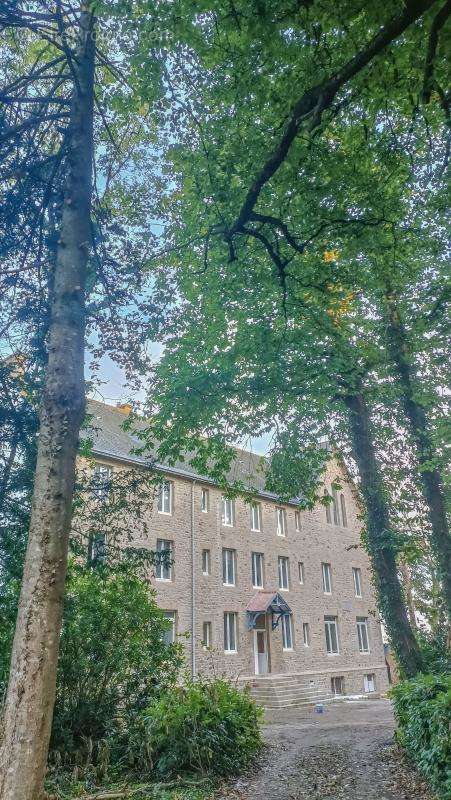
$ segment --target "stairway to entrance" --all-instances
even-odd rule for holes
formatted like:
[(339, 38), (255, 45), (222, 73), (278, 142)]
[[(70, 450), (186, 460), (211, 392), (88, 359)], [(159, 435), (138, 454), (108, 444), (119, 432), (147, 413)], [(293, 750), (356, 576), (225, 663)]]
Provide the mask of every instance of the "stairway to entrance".
[(249, 687), (251, 695), (258, 704), (267, 709), (298, 707), (313, 705), (320, 703), (327, 703), (342, 699), (343, 695), (333, 694), (325, 681), (317, 680), (308, 680), (305, 676), (292, 674), (284, 675), (275, 675), (257, 676), (245, 679), (245, 683)]

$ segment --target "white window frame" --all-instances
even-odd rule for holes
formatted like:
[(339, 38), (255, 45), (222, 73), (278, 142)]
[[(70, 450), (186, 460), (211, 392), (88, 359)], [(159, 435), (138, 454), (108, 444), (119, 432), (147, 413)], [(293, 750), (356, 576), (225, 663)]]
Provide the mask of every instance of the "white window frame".
[[(345, 681), (344, 676), (331, 676), (331, 691), (334, 695), (341, 696), (345, 695)], [(337, 688), (339, 689), (337, 692)]]
[(222, 553), (223, 586), (236, 586), (236, 550), (228, 548), (223, 548)]
[[(264, 554), (260, 552), (251, 552), (251, 559), (252, 583), (254, 589), (263, 589), (264, 585)], [(260, 576), (260, 582), (257, 580)]]
[[(155, 571), (155, 576), (156, 580), (164, 582), (171, 582), (173, 578), (172, 567), (172, 562), (168, 565), (161, 562), (156, 564)], [(173, 541), (159, 538), (156, 544), (156, 551), (159, 552), (169, 551), (172, 560), (173, 548)]]
[(331, 564), (327, 562), (322, 562), (321, 568), (322, 570), (322, 583), (323, 593), (327, 595), (332, 595), (332, 577)]
[(277, 535), (282, 538), (286, 538), (286, 510), (282, 507), (278, 506), (276, 509), (276, 515)]
[[(374, 673), (364, 674), (364, 693), (374, 693), (376, 690), (376, 677)], [(372, 688), (368, 687), (372, 686)]]
[(359, 652), (362, 654), (370, 654), (370, 644), (368, 623), (368, 619), (365, 617), (357, 617), (356, 620), (358, 642)]
[(361, 573), (361, 569), (357, 567), (353, 567), (352, 569), (354, 588), (355, 598), (362, 598), (362, 588)]
[(207, 576), (211, 574), (211, 553), (209, 549), (202, 549), (202, 575)]
[(299, 560), (298, 565), (298, 580), (300, 585), (304, 585), (305, 581), (305, 571), (304, 562)]
[(212, 625), (211, 621), (204, 621), (202, 627), (202, 646), (204, 650), (211, 648), (212, 644)]
[(209, 490), (206, 488), (201, 488), (201, 512), (204, 513), (208, 513), (209, 509)]
[[(228, 654), (233, 654), (237, 653), (237, 616), (236, 612), (224, 612), (224, 652)], [(234, 644), (234, 647), (230, 646)]]
[(222, 498), (222, 525), (226, 527), (234, 527), (234, 522), (235, 517), (234, 502), (232, 498), (228, 498), (223, 495)]
[(290, 585), (289, 557), (285, 556), (278, 556), (278, 585), (280, 590), (289, 591)]
[(301, 518), (300, 511), (295, 510), (295, 528), (296, 532), (300, 532), (301, 530)]
[(305, 647), (310, 647), (310, 626), (308, 622), (303, 622), (303, 627), (302, 625), (303, 633), (303, 643)]
[[(340, 652), (340, 648), (338, 628), (338, 621), (336, 616), (326, 616), (324, 618), (325, 631), (326, 649), (327, 654), (331, 656), (338, 655)], [(334, 644), (336, 645), (336, 649), (334, 649)], [(331, 631), (335, 632), (332, 635)]]
[(259, 502), (251, 503), (250, 513), (251, 517), (251, 531), (256, 532), (261, 532), (261, 505)]
[(171, 620), (173, 626), (167, 630), (164, 634), (163, 639), (167, 644), (174, 644), (176, 637), (176, 611), (163, 611), (164, 618)]
[(168, 516), (172, 515), (173, 499), (173, 484), (170, 480), (165, 480), (159, 485), (158, 496), (157, 510), (159, 514)]
[(293, 629), (291, 615), (287, 615), (283, 614), (281, 619), (282, 633), (282, 646), (284, 651), (291, 651), (294, 649), (293, 644)]
[(348, 522), (346, 505), (346, 501), (345, 497), (343, 493), (341, 493), (340, 496), (340, 505), (341, 519), (341, 523), (343, 527), (348, 527)]
[(103, 464), (95, 464), (93, 471), (93, 493), (98, 501), (103, 503), (108, 500), (113, 472), (113, 468)]

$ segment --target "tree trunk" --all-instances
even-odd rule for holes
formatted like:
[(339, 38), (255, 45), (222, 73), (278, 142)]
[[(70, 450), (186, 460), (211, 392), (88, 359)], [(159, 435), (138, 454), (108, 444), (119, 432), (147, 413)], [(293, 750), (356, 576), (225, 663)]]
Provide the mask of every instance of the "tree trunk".
[(415, 376), (408, 356), (407, 335), (401, 319), (394, 294), (389, 290), (386, 294), (387, 316), (387, 331), (390, 354), (395, 367), (400, 391), (400, 398), (413, 440), (420, 468), (420, 477), (423, 494), (428, 508), (431, 527), (431, 543), (437, 566), (438, 575), (442, 585), (449, 620), (451, 621), (451, 540), (445, 506), (440, 470), (434, 465), (434, 446), (430, 436), (425, 410), (415, 397)]
[(399, 565), (399, 569), (402, 576), (402, 582), (404, 594), (406, 601), (409, 620), (411, 626), (413, 630), (417, 629), (416, 615), (411, 576), (409, 565), (404, 561), (400, 561)]
[(366, 508), (366, 540), (375, 575), (375, 585), (380, 608), (391, 644), (403, 671), (407, 677), (413, 677), (422, 667), (421, 653), (409, 622), (397, 570), (396, 553), (383, 486), (375, 454), (369, 413), (365, 399), (362, 394), (346, 396), (345, 403), (349, 411), (349, 421), (354, 457), (358, 465), (361, 482), (361, 488)]
[(29, 535), (4, 714), (2, 745), (0, 755), (0, 800), (38, 800), (42, 796), (53, 710), (73, 494), (76, 456), (80, 426), (84, 415), (84, 354), (85, 310), (84, 289), (91, 234), (90, 223), (92, 183), (93, 137), (93, 96), (95, 41), (95, 19), (87, 10), (80, 12), (77, 48), (71, 66), (75, 73), (66, 158), (66, 181), (57, 254), (49, 336), (48, 357), (41, 407), (36, 469)]

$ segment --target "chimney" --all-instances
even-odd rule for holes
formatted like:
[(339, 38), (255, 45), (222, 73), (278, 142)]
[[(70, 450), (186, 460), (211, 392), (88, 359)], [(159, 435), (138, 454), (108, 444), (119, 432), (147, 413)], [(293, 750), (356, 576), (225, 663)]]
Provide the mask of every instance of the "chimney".
[(126, 415), (129, 415), (132, 411), (132, 404), (130, 403), (118, 403), (117, 405), (116, 403), (116, 408), (122, 413)]

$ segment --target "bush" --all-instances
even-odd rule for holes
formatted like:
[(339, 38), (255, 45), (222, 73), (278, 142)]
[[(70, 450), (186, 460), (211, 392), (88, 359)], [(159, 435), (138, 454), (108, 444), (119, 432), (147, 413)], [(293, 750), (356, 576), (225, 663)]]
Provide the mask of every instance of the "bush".
[(247, 692), (242, 692), (225, 680), (203, 680), (199, 679), (164, 695), (151, 705), (144, 715), (147, 748), (154, 769), (162, 777), (189, 771), (206, 775), (224, 776), (237, 773), (245, 767), (260, 748), (262, 743), (260, 728), (261, 712)]
[(398, 725), (396, 736), (398, 741), (430, 783), (442, 798), (450, 800), (451, 794), (451, 674), (437, 675), (422, 675), (414, 679), (401, 682), (392, 688), (391, 695), (394, 701), (395, 714)]
[(164, 634), (169, 624), (155, 602), (154, 595), (147, 582), (139, 577), (133, 567), (123, 563), (112, 568), (88, 569), (72, 564), (68, 575), (58, 669), (57, 688), (51, 743), (51, 761), (67, 765), (93, 763), (98, 760), (118, 762), (123, 758), (127, 728), (132, 725), (156, 695), (174, 684), (182, 662), (181, 647), (164, 643)]

